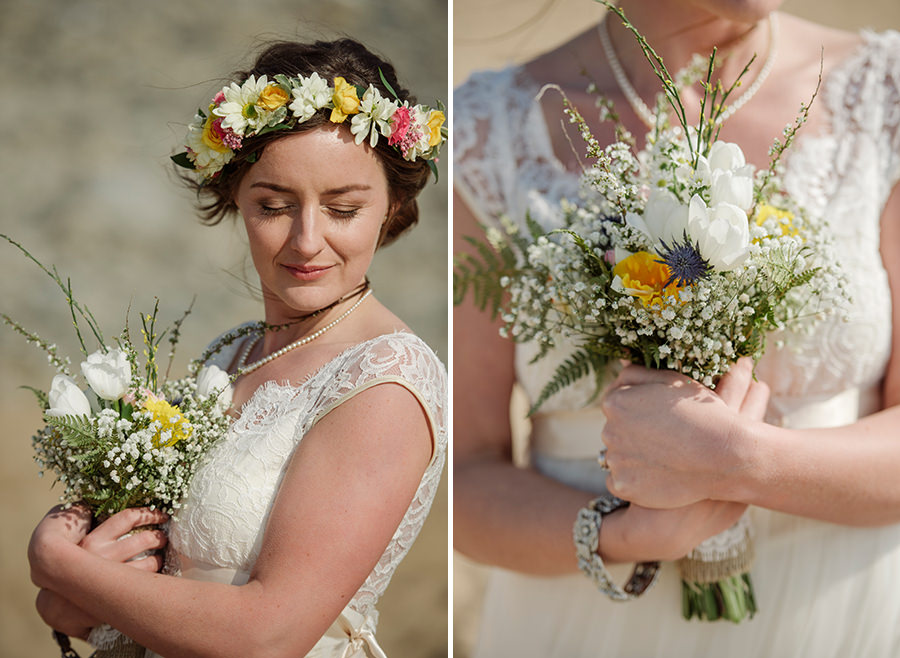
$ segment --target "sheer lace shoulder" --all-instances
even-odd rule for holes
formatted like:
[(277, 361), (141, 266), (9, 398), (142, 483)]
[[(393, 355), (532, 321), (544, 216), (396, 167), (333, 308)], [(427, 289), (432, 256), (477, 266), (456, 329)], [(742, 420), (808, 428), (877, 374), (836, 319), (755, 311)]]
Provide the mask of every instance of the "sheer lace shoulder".
[[(833, 71), (828, 80), (826, 100), (832, 119), (832, 128), (836, 135), (848, 133), (868, 137), (875, 141), (880, 165), (888, 175), (884, 180), (887, 189), (881, 191), (886, 196), (900, 177), (900, 32), (890, 31), (879, 33), (866, 31), (862, 33), (863, 43), (854, 55)], [(852, 160), (848, 157), (842, 157), (841, 167), (852, 166)], [(839, 158), (845, 153), (838, 153)]]
[(454, 104), (456, 115), (454, 122), (454, 184), (478, 220), (487, 224), (504, 215), (521, 222), (527, 212), (544, 225), (554, 225), (560, 215), (554, 199), (576, 196), (578, 189), (577, 177), (567, 173), (554, 154), (540, 106), (536, 101), (539, 88), (523, 67), (517, 66), (498, 71), (476, 73), (455, 91)]
[(426, 344), (411, 333), (399, 332), (369, 340), (345, 350), (297, 385), (270, 382), (260, 387), (242, 408), (239, 419), (233, 423), (225, 438), (215, 445), (199, 467), (183, 505), (170, 529), (170, 544), (177, 553), (193, 562), (249, 573), (260, 552), (265, 526), (280, 484), (296, 446), (322, 416), (367, 387), (383, 383), (395, 383), (409, 390), (421, 402), (432, 427), (434, 451), (414, 498), (378, 564), (349, 604), (362, 615), (374, 614), (374, 605), (420, 530), (436, 492), (445, 457), (447, 443), (446, 412), (447, 385), (445, 368)]

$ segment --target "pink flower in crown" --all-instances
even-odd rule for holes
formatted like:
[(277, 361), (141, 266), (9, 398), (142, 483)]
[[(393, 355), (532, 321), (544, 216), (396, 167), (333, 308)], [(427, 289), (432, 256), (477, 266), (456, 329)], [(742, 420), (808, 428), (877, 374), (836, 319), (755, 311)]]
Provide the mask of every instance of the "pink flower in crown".
[(401, 105), (394, 113), (390, 121), (391, 129), (391, 134), (388, 140), (389, 145), (394, 146), (401, 144), (402, 140), (407, 134), (411, 125), (412, 121), (409, 108)]
[(214, 97), (212, 101), (213, 105), (217, 106), (222, 103), (225, 99), (225, 96), (223, 91), (219, 91)]

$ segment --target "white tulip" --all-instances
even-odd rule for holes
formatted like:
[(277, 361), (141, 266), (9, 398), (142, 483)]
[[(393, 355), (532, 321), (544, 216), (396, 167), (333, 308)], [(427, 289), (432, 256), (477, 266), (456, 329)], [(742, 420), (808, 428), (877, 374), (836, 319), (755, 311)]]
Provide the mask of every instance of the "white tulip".
[(710, 202), (712, 206), (722, 203), (730, 204), (745, 210), (751, 208), (753, 197), (753, 181), (751, 167), (745, 167), (739, 170), (713, 170), (711, 177)]
[(716, 270), (729, 271), (739, 267), (749, 255), (750, 236), (747, 216), (744, 210), (732, 204), (721, 203), (709, 208), (699, 195), (693, 195), (689, 207), (688, 230), (691, 241), (695, 243), (704, 259)]
[(738, 144), (720, 141), (712, 143), (708, 156), (709, 165), (711, 169), (728, 170), (735, 170), (743, 167), (747, 164), (744, 155)]
[(688, 207), (681, 203), (676, 196), (668, 190), (656, 188), (651, 192), (645, 206), (642, 219), (647, 233), (655, 243), (664, 242), (669, 245), (682, 239), (687, 226), (688, 214)]
[(225, 371), (214, 365), (204, 367), (200, 370), (197, 376), (197, 389), (198, 395), (204, 398), (208, 397), (214, 393), (217, 393), (217, 403), (224, 408), (230, 407), (232, 400), (233, 390), (230, 377)]
[(90, 355), (81, 365), (82, 373), (92, 390), (102, 399), (113, 401), (120, 399), (129, 389), (131, 382), (131, 366), (125, 353), (117, 348), (105, 353), (100, 350)]
[(53, 378), (48, 396), (50, 406), (45, 415), (57, 417), (66, 416), (77, 416), (90, 415), (91, 409), (88, 399), (73, 380), (68, 376), (60, 374)]

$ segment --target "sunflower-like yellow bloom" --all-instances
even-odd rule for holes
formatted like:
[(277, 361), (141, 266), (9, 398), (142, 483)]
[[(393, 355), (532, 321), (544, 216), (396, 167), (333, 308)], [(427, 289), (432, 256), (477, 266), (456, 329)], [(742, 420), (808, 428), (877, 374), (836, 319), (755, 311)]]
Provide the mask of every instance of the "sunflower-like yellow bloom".
[(662, 303), (663, 296), (673, 296), (677, 297), (680, 287), (673, 283), (665, 286), (671, 275), (669, 267), (663, 263), (658, 262), (660, 256), (647, 252), (637, 252), (621, 260), (612, 271), (616, 278), (613, 286), (620, 291), (638, 298), (646, 306)]
[(144, 409), (152, 414), (152, 421), (158, 421), (161, 426), (153, 438), (154, 447), (169, 447), (190, 436), (192, 432), (192, 427), (178, 409), (164, 400), (151, 395), (144, 404)]
[(334, 106), (330, 116), (330, 121), (336, 123), (340, 123), (344, 121), (348, 115), (359, 113), (360, 100), (355, 86), (346, 82), (343, 77), (339, 76), (334, 78), (334, 92), (332, 97), (332, 101)]

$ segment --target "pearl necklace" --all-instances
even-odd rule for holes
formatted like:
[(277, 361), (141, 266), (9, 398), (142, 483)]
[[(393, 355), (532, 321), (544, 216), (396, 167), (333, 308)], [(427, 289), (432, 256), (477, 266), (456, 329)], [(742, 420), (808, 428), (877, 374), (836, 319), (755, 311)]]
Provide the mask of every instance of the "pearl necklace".
[[(598, 34), (610, 68), (618, 85), (636, 114), (648, 128), (654, 128), (656, 124), (656, 116), (644, 102), (631, 84), (623, 67), (615, 52), (610, 39), (606, 20), (604, 19), (598, 27)], [(733, 101), (717, 118), (716, 123), (720, 124), (735, 113), (755, 95), (771, 72), (774, 64), (777, 51), (778, 31), (777, 17), (774, 13), (770, 13), (768, 18), (769, 36), (769, 45), (766, 59), (756, 78), (743, 94)]]
[(262, 337), (262, 333), (252, 340), (243, 351), (237, 364), (236, 375), (242, 376), (256, 370), (264, 365), (293, 350), (309, 343), (316, 339), (342, 321), (360, 306), (365, 299), (372, 294), (372, 290), (368, 290), (355, 303), (336, 319), (309, 335), (297, 340), (249, 365), (245, 365), (246, 360), (253, 349)]

